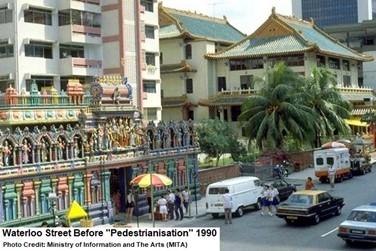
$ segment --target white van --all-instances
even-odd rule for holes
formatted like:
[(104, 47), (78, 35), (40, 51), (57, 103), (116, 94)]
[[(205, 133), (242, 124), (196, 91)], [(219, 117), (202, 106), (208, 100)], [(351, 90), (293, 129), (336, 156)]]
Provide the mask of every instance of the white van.
[(348, 148), (331, 148), (325, 149), (315, 150), (313, 155), (314, 159), (315, 176), (318, 177), (321, 182), (328, 182), (328, 167), (332, 165), (336, 168), (336, 180), (341, 181), (345, 178), (351, 178), (352, 176), (350, 166), (350, 156)]
[(207, 213), (210, 213), (215, 219), (220, 213), (224, 213), (223, 202), (223, 195), (229, 192), (232, 197), (233, 205), (232, 212), (237, 214), (240, 218), (243, 215), (244, 209), (249, 206), (253, 206), (258, 209), (261, 207), (261, 196), (262, 188), (261, 181), (256, 177), (242, 176), (244, 177), (239, 177), (225, 180), (211, 184), (207, 187), (206, 194), (206, 203)]

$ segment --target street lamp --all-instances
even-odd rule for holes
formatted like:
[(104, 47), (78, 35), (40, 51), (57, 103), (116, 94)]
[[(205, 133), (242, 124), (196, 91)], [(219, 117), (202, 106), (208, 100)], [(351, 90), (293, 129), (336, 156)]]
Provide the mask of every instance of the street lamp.
[(53, 227), (56, 227), (56, 213), (55, 215), (56, 207), (56, 203), (58, 198), (56, 194), (57, 193), (49, 193), (48, 198), (50, 205), (50, 209), (53, 216)]

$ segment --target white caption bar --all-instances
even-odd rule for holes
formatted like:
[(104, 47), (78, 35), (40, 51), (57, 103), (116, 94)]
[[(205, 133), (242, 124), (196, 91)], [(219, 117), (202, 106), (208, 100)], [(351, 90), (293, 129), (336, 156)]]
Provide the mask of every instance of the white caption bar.
[(75, 250), (88, 250), (92, 251), (99, 250), (124, 250), (131, 251), (161, 251), (166, 249), (180, 251), (180, 250), (191, 251), (203, 250), (220, 251), (220, 228), (105, 228), (8, 228), (0, 228), (0, 250), (5, 251), (13, 251), (26, 250), (31, 251), (52, 250), (56, 251)]

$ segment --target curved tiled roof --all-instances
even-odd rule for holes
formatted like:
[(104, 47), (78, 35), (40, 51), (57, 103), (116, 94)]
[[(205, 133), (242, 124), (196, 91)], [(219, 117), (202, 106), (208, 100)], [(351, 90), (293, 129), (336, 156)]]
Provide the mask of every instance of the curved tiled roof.
[(233, 43), (242, 39), (246, 36), (235, 28), (224, 18), (222, 19), (210, 17), (200, 14), (163, 7), (161, 7), (161, 13), (165, 13), (170, 18), (175, 21), (175, 25), (173, 28), (171, 25), (163, 26), (162, 24), (160, 31), (160, 37), (163, 38), (176, 37), (177, 30), (182, 34), (184, 32), (195, 38), (201, 38), (221, 42)]
[[(359, 53), (345, 46), (321, 30), (312, 23), (294, 18), (278, 15), (273, 12), (264, 24), (254, 33), (242, 40), (220, 52), (206, 55), (209, 58), (219, 58), (246, 57), (266, 56), (280, 54), (289, 54), (299, 52), (314, 50), (320, 53), (363, 61), (370, 61), (374, 59), (370, 56)], [(271, 23), (274, 23), (284, 28), (287, 32), (276, 34), (278, 33), (273, 33), (266, 35), (260, 35), (259, 31)]]

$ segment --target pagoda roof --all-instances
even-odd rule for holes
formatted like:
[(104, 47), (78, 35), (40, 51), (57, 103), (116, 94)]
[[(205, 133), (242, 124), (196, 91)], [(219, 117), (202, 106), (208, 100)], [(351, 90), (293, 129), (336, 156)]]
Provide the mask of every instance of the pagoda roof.
[(188, 11), (184, 11), (160, 6), (160, 15), (164, 17), (162, 19), (167, 21), (161, 23), (160, 28), (160, 39), (188, 36), (193, 39), (201, 39), (232, 44), (244, 38), (245, 35), (229, 23), (226, 17), (222, 18), (216, 18)]
[(374, 57), (360, 53), (347, 47), (323, 31), (315, 25), (313, 21), (309, 22), (291, 17), (283, 16), (275, 13), (273, 8), (272, 13), (266, 21), (252, 34), (220, 52), (206, 55), (207, 58), (217, 59), (230, 58), (247, 58), (300, 53), (308, 51), (312, 51), (330, 56), (334, 56), (362, 61), (372, 61)]
[(198, 71), (191, 66), (191, 65), (184, 61), (181, 61), (183, 62), (177, 64), (173, 64), (161, 65), (161, 69), (160, 70), (162, 74), (169, 73), (187, 72), (194, 72)]

